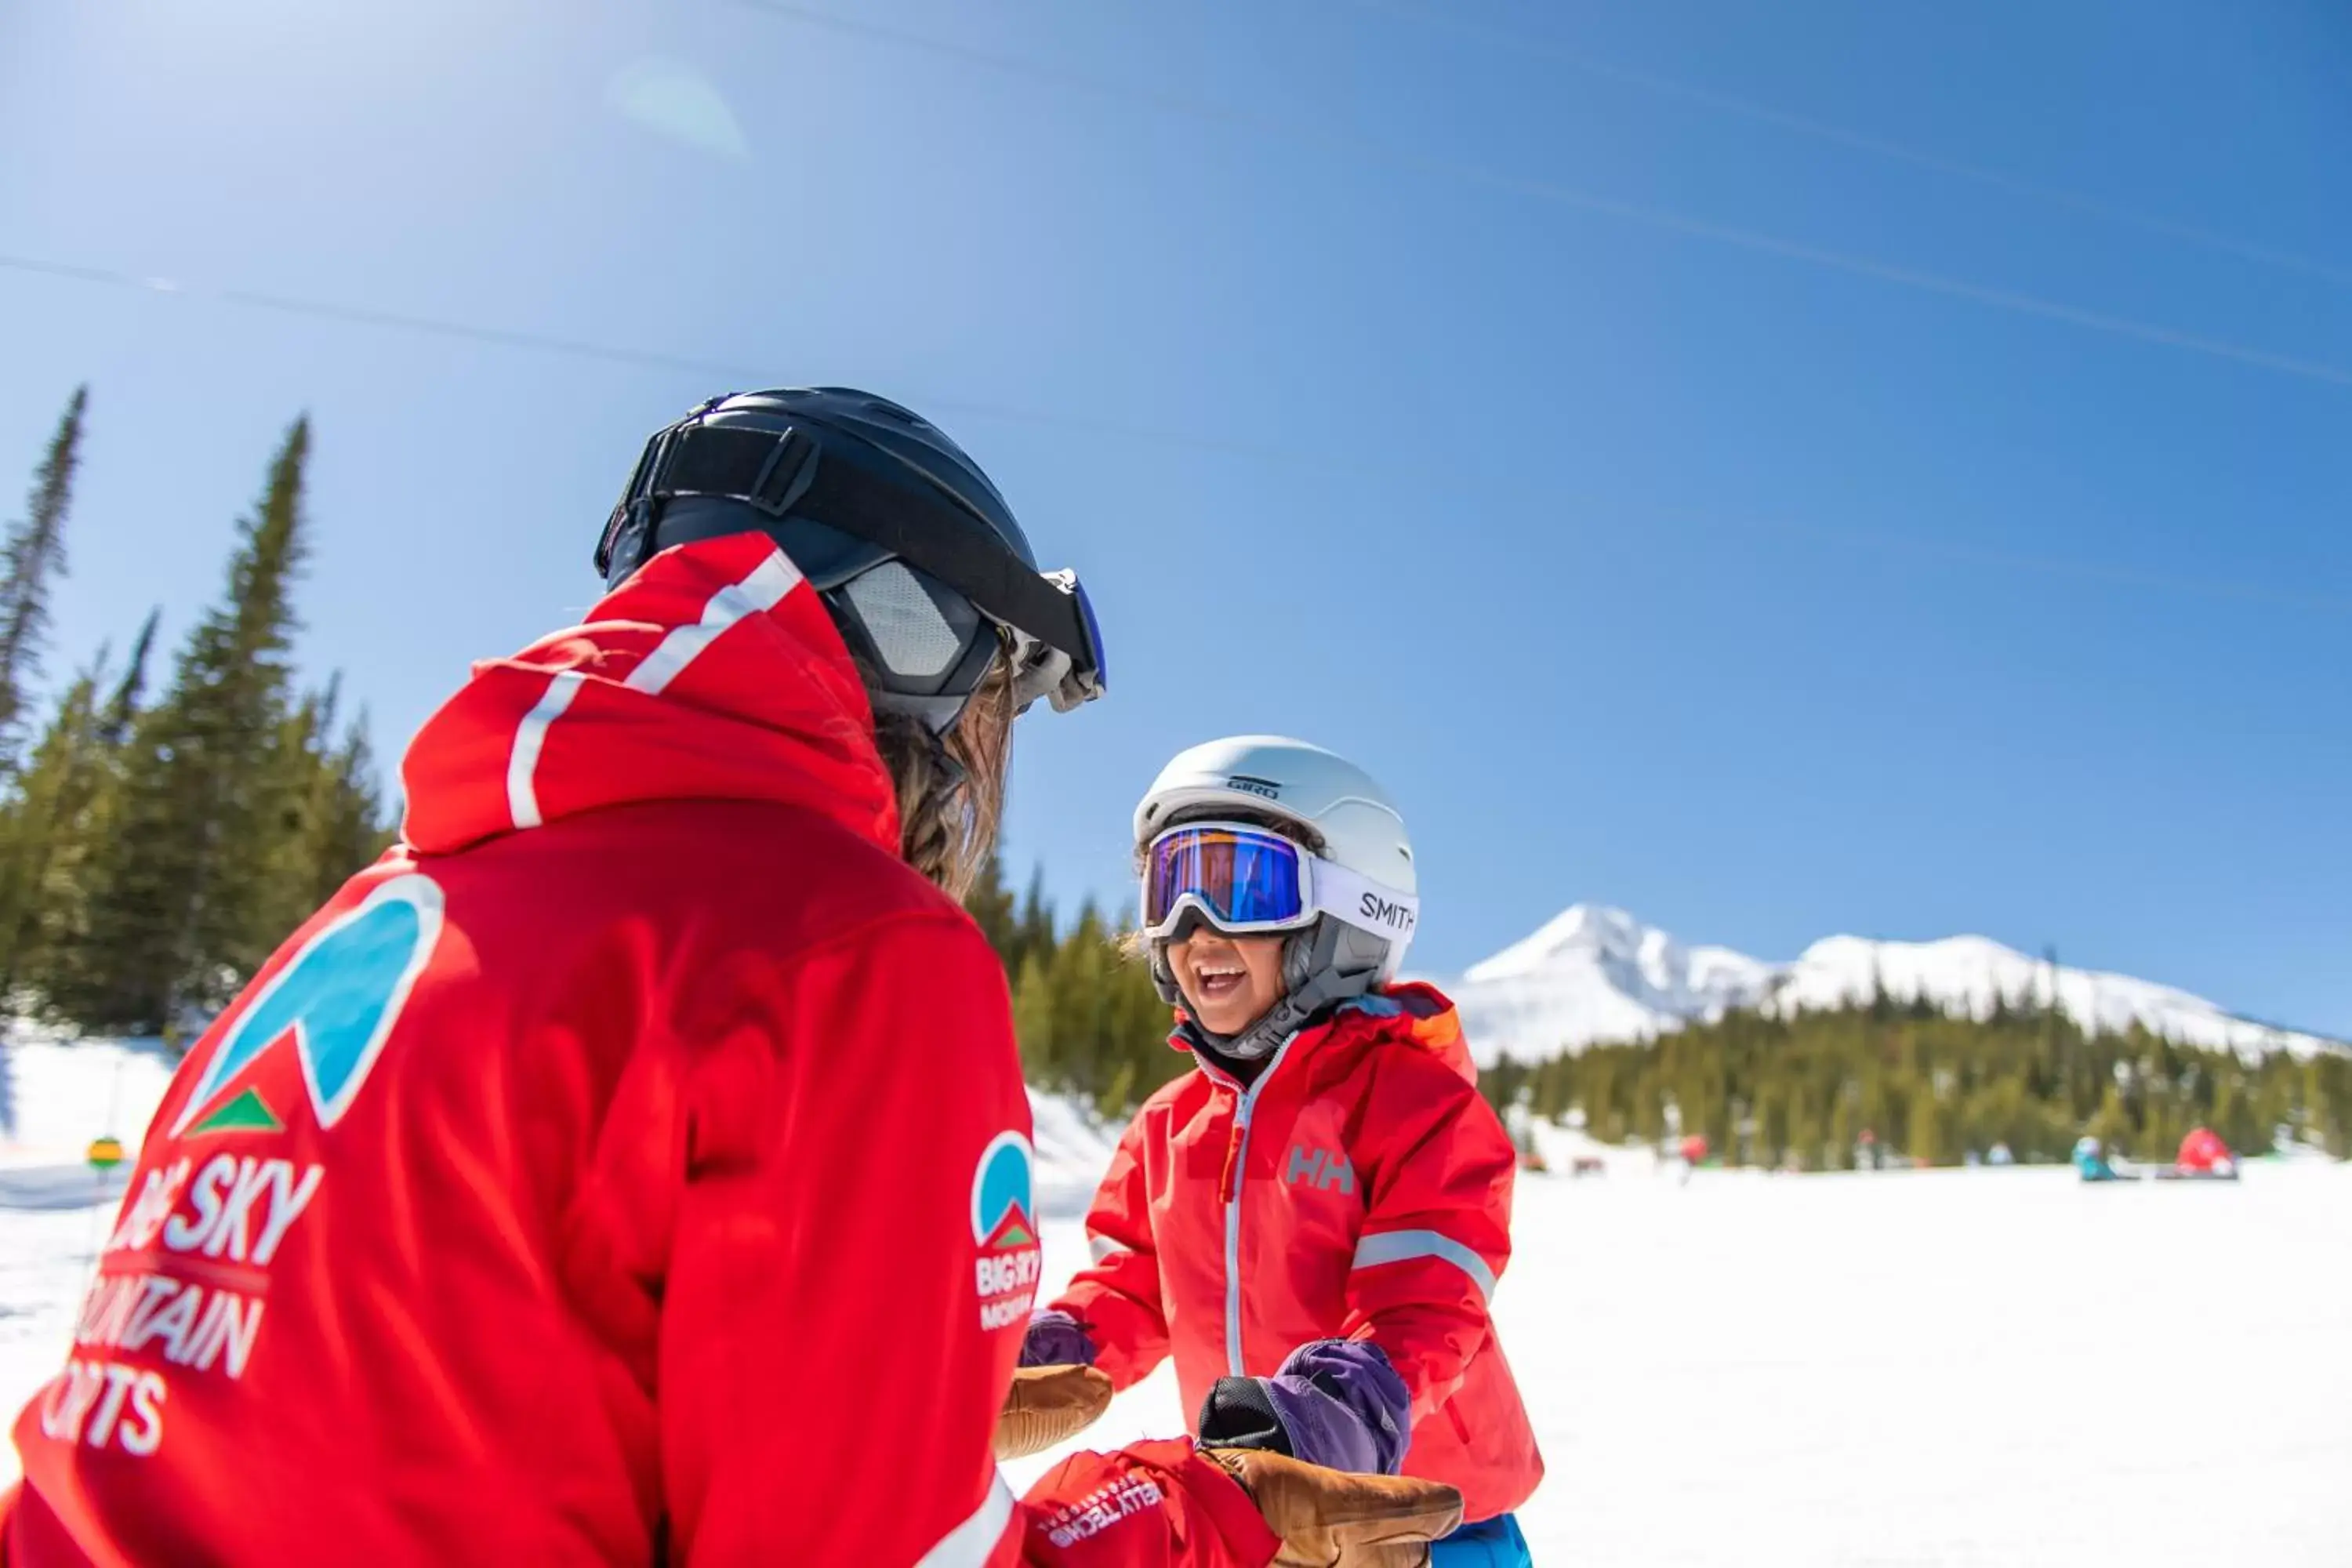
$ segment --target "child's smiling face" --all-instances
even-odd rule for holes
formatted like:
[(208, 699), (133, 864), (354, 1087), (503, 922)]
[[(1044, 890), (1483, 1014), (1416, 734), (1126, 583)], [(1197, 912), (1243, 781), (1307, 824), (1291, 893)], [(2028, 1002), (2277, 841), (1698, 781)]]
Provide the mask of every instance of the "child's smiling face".
[(1229, 936), (1196, 921), (1188, 935), (1167, 945), (1167, 959), (1192, 1017), (1212, 1034), (1229, 1037), (1242, 1033), (1276, 1005), (1284, 994), (1282, 969), (1283, 935)]

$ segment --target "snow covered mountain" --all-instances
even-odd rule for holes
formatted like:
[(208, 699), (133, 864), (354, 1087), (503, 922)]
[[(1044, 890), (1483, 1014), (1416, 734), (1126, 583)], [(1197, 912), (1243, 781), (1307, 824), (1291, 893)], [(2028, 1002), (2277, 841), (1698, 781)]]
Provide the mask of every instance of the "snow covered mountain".
[(1482, 1059), (1506, 1049), (1516, 1058), (1550, 1055), (1561, 1047), (1649, 1037), (1689, 1020), (1713, 1018), (1730, 1007), (1757, 1005), (1770, 994), (1777, 970), (1773, 966), (1719, 947), (1689, 948), (1620, 910), (1578, 903), (1531, 935), (1470, 969), (1449, 991), (1461, 1009), (1466, 1033)]
[[(1615, 908), (1578, 903), (1526, 939), (1473, 967), (1450, 988), (1475, 1052), (1485, 1061), (1504, 1051), (1522, 1060), (1598, 1042), (1646, 1038), (1738, 1006), (1818, 1009), (1869, 998), (1874, 985), (1902, 1001), (1923, 995), (1949, 1011), (1986, 1016), (1999, 1001), (2048, 1000), (2053, 991), (2050, 964), (1978, 935), (1908, 943), (1836, 935), (1815, 942), (1791, 963), (1769, 963), (1722, 947), (1690, 946)], [(2055, 972), (2056, 1003), (2084, 1025), (2120, 1030), (2135, 1022), (2183, 1043), (2249, 1052), (2284, 1049), (2302, 1055), (2337, 1047), (2335, 1043), (2240, 1018), (2189, 993), (2129, 976), (2059, 966)]]

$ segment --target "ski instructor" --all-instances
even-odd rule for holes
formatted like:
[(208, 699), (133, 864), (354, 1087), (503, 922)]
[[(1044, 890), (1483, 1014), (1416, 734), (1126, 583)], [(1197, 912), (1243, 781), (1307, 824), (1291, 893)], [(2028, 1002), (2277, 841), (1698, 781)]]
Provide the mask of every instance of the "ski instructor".
[(714, 399), (653, 438), (597, 551), (609, 592), (583, 624), (482, 666), (421, 731), (404, 761), (405, 839), (294, 933), (190, 1052), (159, 1110), (78, 1321), (68, 1364), (16, 1422), (25, 1479), (6, 1500), (0, 1564), (901, 1564), (1410, 1563), (1459, 1516), (1450, 1490), (1164, 1441), (1067, 1460), (1016, 1504), (991, 1457), (1039, 1275), (1028, 1119), (1000, 963), (955, 900), (992, 846), (1013, 719), (1041, 699), (1066, 710), (1102, 693), (1103, 645), (1074, 576), (1042, 574), (1005, 502), (967, 455), (925, 420), (869, 394), (819, 388)]

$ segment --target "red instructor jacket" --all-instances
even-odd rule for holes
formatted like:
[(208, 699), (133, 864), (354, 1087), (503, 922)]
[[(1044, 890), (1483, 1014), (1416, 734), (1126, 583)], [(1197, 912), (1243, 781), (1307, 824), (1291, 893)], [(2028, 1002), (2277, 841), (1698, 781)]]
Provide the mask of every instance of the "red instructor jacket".
[[(193, 1049), (151, 1128), (64, 1373), (17, 1420), (25, 1478), (5, 1524), (6, 1563), (646, 1563), (991, 1564), (1059, 1559), (1045, 1531), (1079, 1539), (1072, 1510), (1025, 1517), (997, 1478), (988, 1443), (1038, 1277), (1024, 1100), (1000, 963), (966, 915), (898, 858), (898, 815), (860, 683), (815, 594), (756, 535), (665, 553), (599, 605), (588, 625), (487, 665), (423, 730), (404, 764), (407, 845), (360, 876), (292, 938)], [(1144, 1496), (1207, 1487), (1209, 1512), (1248, 1515), (1240, 1493), (1173, 1448)], [(1247, 1558), (1272, 1555), (1255, 1515), (1228, 1521)]]

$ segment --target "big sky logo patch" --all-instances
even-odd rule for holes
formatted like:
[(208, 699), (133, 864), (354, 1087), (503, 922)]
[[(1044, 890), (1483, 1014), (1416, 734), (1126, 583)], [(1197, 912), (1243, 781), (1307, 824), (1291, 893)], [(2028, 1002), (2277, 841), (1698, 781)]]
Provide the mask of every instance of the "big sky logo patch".
[(398, 1018), (413, 986), (432, 955), (443, 925), (443, 890), (425, 875), (412, 873), (394, 878), (374, 889), (363, 902), (314, 934), (246, 1006), (215, 1046), (171, 1133), (269, 1130), (283, 1126), (283, 1113), (250, 1085), (235, 1096), (225, 1093), (255, 1063), (279, 1048), (293, 1053), (320, 1127), (331, 1128), (348, 1111)]
[[(39, 1402), (41, 1433), (51, 1441), (147, 1458), (162, 1447), (173, 1390), (185, 1378), (236, 1384), (264, 1350), (264, 1328), (275, 1301), (268, 1289), (273, 1266), (301, 1245), (297, 1223), (326, 1194), (327, 1165), (303, 1144), (205, 1135), (282, 1131), (305, 1098), (319, 1128), (332, 1128), (353, 1104), (434, 951), (444, 926), (443, 889), (422, 873), (394, 875), (309, 937), (199, 1050), (207, 1053), (168, 1136), (142, 1150), (138, 1193), (123, 1205), (74, 1328), (75, 1352)], [(291, 1310), (310, 1308), (298, 1291)]]
[(1009, 1129), (992, 1139), (977, 1162), (972, 1186), (971, 1220), (977, 1254), (975, 1274), (982, 1327), (992, 1331), (1027, 1321), (1041, 1268), (1041, 1255), (1034, 1220), (1033, 1148), (1027, 1136)]

